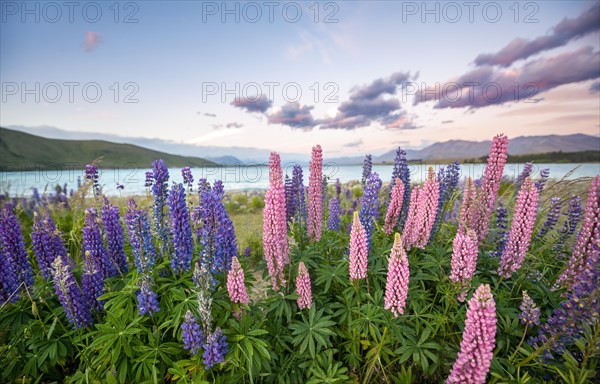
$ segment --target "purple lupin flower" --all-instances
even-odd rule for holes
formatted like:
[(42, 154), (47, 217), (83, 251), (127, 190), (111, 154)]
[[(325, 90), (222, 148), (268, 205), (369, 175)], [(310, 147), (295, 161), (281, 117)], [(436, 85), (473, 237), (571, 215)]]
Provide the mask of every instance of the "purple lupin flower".
[(307, 214), (305, 194), (305, 188), (303, 182), (303, 171), (300, 165), (296, 164), (293, 168), (292, 179), (292, 192), (295, 197), (294, 202), (294, 216), (297, 223), (306, 223), (307, 219)]
[(156, 251), (152, 237), (150, 225), (148, 219), (147, 212), (142, 210), (138, 210), (134, 200), (131, 197), (128, 202), (128, 209), (126, 215), (126, 223), (129, 233), (130, 243), (134, 257), (134, 261), (137, 269), (140, 274), (146, 274), (150, 272), (155, 262), (156, 256)]
[(169, 195), (168, 203), (171, 221), (171, 232), (173, 240), (173, 244), (174, 250), (170, 262), (173, 273), (177, 275), (182, 273), (191, 269), (191, 264), (193, 249), (193, 242), (189, 214), (186, 203), (185, 191), (182, 184), (173, 184), (172, 188)]
[(448, 164), (444, 173), (444, 167), (439, 168), (438, 175), (439, 189), (438, 206), (434, 224), (430, 235), (429, 242), (431, 242), (438, 229), (443, 217), (443, 207), (455, 191), (458, 185), (460, 176), (460, 165), (458, 161)]
[(453, 242), (453, 249), (451, 265), (452, 267), (451, 273), (449, 277), (452, 282), (459, 285), (460, 291), (458, 299), (461, 302), (465, 300), (474, 272), (475, 272), (478, 252), (478, 243), (476, 233), (472, 230), (468, 230), (466, 234), (459, 231), (456, 236)]
[(367, 154), (363, 162), (362, 175), (361, 182), (364, 186), (372, 170), (372, 156), (371, 154)]
[(561, 250), (564, 248), (566, 240), (575, 233), (575, 231), (581, 219), (581, 199), (579, 196), (573, 195), (569, 201), (567, 211), (564, 215), (566, 216), (563, 226), (559, 232), (559, 237), (553, 249), (556, 250)]
[(94, 265), (94, 269), (98, 271), (102, 274), (102, 279), (118, 275), (116, 266), (110, 258), (103, 242), (98, 214), (96, 208), (87, 208), (85, 212), (85, 220), (83, 229), (82, 244), (82, 253), (85, 258), (90, 258), (90, 260)]
[(122, 275), (126, 274), (128, 270), (127, 258), (124, 249), (124, 238), (123, 229), (120, 222), (120, 216), (118, 207), (110, 204), (109, 200), (105, 197), (103, 206), (101, 210), (101, 217), (107, 244), (108, 255), (113, 264), (117, 269), (118, 273)]
[(523, 325), (531, 326), (540, 324), (540, 309), (527, 293), (527, 291), (523, 291), (523, 295), (522, 302), (520, 306), (521, 313), (519, 315), (520, 320)]
[(204, 345), (203, 361), (206, 369), (209, 369), (215, 365), (224, 361), (224, 358), (228, 351), (228, 344), (225, 337), (222, 332), (221, 328), (218, 328), (208, 336)]
[(57, 257), (64, 257), (63, 263), (66, 261), (67, 251), (58, 231), (49, 213), (45, 212), (41, 215), (34, 211), (34, 221), (31, 235), (34, 252), (41, 274), (46, 281), (52, 277), (52, 264)]
[(152, 171), (148, 171), (146, 172), (145, 173), (145, 182), (144, 186), (147, 188), (152, 187), (153, 183), (153, 173)]
[(193, 183), (194, 179), (191, 170), (189, 166), (188, 166), (181, 168), (181, 172), (183, 180), (183, 184), (185, 184), (191, 192), (193, 185)]
[(322, 158), (322, 150), (320, 144), (312, 148), (312, 155), (310, 163), (310, 168), (308, 192), (308, 235), (311, 240), (316, 241), (320, 240), (322, 232), (323, 210)]
[(84, 265), (82, 277), (82, 290), (85, 296), (87, 304), (91, 310), (97, 311), (103, 309), (104, 302), (98, 299), (104, 292), (104, 275), (97, 262), (93, 259), (90, 251), (86, 251), (84, 254)]
[(505, 278), (509, 278), (511, 274), (520, 268), (530, 244), (537, 213), (538, 191), (530, 178), (527, 178), (522, 185), (518, 193), (514, 214), (512, 219), (511, 228), (506, 246), (502, 254), (498, 270), (498, 274)]
[(168, 188), (169, 172), (163, 159), (153, 161), (153, 179), (152, 190), (154, 198), (154, 217), (155, 229), (159, 239), (159, 246), (162, 258), (168, 256), (170, 249), (169, 245), (171, 242), (169, 236), (169, 232), (168, 227), (165, 222), (166, 221), (164, 209), (168, 196)]
[(20, 285), (16, 268), (16, 266), (11, 258), (9, 258), (3, 251), (1, 246), (0, 249), (0, 306), (3, 306), (7, 301), (16, 302), (19, 297), (17, 293), (20, 289)]
[(529, 162), (526, 162), (523, 167), (522, 171), (518, 176), (516, 182), (519, 184), (523, 182), (527, 177), (530, 177), (533, 170), (533, 163)]
[(157, 295), (152, 290), (150, 286), (150, 279), (146, 275), (142, 277), (140, 289), (137, 294), (138, 306), (140, 315), (148, 314), (151, 316), (155, 313), (160, 311)]
[(453, 366), (446, 383), (459, 384), (469, 383), (470, 384), (484, 384), (488, 372), (490, 368), (495, 343), (496, 327), (496, 322), (495, 303), (491, 291), (490, 286), (486, 284), (482, 284), (477, 289), (468, 304), (465, 326), (461, 343), (460, 342), (461, 349)]
[(554, 228), (558, 221), (560, 216), (561, 207), (560, 202), (560, 198), (556, 197), (550, 198), (550, 206), (548, 212), (547, 217), (543, 225), (537, 233), (536, 238), (543, 239), (546, 234)]
[(86, 179), (91, 181), (93, 187), (94, 193), (95, 194), (99, 193), (100, 191), (100, 187), (98, 182), (99, 180), (99, 176), (97, 166), (96, 164), (89, 164), (85, 165), (85, 177)]
[(577, 239), (573, 246), (572, 253), (565, 269), (560, 275), (557, 282), (569, 289), (574, 285), (587, 266), (587, 259), (591, 256), (594, 251), (594, 246), (600, 243), (600, 176), (596, 176), (592, 181), (588, 191), (588, 198), (584, 214), (583, 224), (578, 234)]
[[(18, 281), (16, 288), (22, 283), (26, 286), (31, 286), (33, 283), (33, 272), (25, 246), (19, 222), (16, 216), (5, 207), (0, 212), (0, 247), (4, 256), (5, 263), (8, 269), (15, 271)], [(13, 287), (8, 278), (7, 281), (7, 287)]]
[(251, 248), (250, 246), (246, 246), (244, 250), (243, 255), (244, 258), (248, 258), (251, 254)]
[(504, 251), (506, 245), (508, 233), (507, 231), (508, 217), (508, 212), (504, 205), (503, 201), (499, 201), (496, 213), (496, 234), (495, 238), (496, 246), (496, 251), (491, 252), (491, 256), (500, 257)]
[(300, 261), (298, 268), (298, 274), (296, 280), (296, 291), (298, 295), (297, 303), (300, 310), (305, 309), (305, 308), (310, 309), (312, 305), (312, 296), (311, 283), (310, 276), (306, 267), (304, 263)]
[(68, 320), (75, 328), (84, 328), (89, 326), (93, 323), (88, 301), (78, 285), (71, 271), (69, 263), (65, 263), (63, 257), (56, 257), (52, 264), (51, 272), (56, 294), (64, 310)]
[(361, 199), (361, 207), (359, 216), (361, 224), (362, 224), (365, 230), (367, 238), (367, 247), (370, 248), (370, 244), (373, 231), (373, 221), (379, 206), (378, 201), (378, 197), (382, 184), (382, 182), (377, 172), (371, 172), (367, 178), (364, 193)]
[(182, 340), (184, 345), (184, 349), (189, 351), (193, 355), (197, 353), (201, 348), (204, 341), (204, 337), (203, 332), (195, 317), (189, 309), (185, 315), (185, 319), (181, 326), (182, 332)]
[(394, 242), (388, 262), (388, 269), (386, 281), (385, 301), (384, 308), (391, 311), (395, 318), (404, 313), (404, 309), (408, 293), (409, 273), (409, 268), (407, 256), (402, 245), (400, 234), (396, 233)]
[(336, 179), (335, 188), (335, 196), (340, 202), (341, 196), (341, 184), (339, 178)]
[(339, 231), (340, 227), (340, 208), (339, 201), (336, 197), (329, 198), (329, 208), (328, 229), (334, 231)]
[(542, 191), (548, 179), (550, 173), (550, 169), (546, 168), (541, 170), (539, 179), (535, 182), (535, 186), (540, 194), (541, 194)]
[(398, 227), (402, 228), (407, 218), (411, 198), (410, 175), (410, 169), (409, 169), (406, 157), (406, 152), (399, 147), (398, 147), (396, 151), (391, 181), (390, 186), (394, 183), (397, 178), (403, 182), (404, 186), (403, 201), (402, 208), (398, 222)]

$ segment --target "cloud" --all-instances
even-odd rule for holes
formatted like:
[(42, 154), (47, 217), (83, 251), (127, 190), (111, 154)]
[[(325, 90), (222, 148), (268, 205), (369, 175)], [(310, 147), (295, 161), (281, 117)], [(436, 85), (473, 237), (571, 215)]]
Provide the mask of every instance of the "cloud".
[(347, 143), (343, 145), (345, 147), (352, 148), (361, 146), (363, 144), (363, 140), (359, 139), (359, 140)]
[[(434, 108), (460, 108), (464, 107), (477, 108), (509, 102), (536, 102), (542, 93), (562, 85), (595, 79), (600, 76), (600, 53), (588, 45), (575, 51), (563, 53), (557, 56), (542, 58), (526, 63), (522, 67), (506, 69), (489, 66), (479, 67), (457, 78), (437, 86), (433, 89), (419, 89), (415, 95), (414, 104), (433, 100), (437, 101)], [(518, 83), (519, 87), (515, 87), (514, 83)]]
[(269, 124), (279, 124), (286, 125), (293, 128), (306, 129), (312, 129), (315, 125), (315, 121), (311, 113), (313, 106), (301, 106), (298, 102), (290, 103), (283, 106), (277, 111), (271, 114), (267, 115)]
[(237, 98), (229, 104), (234, 106), (245, 110), (248, 112), (256, 112), (265, 113), (272, 105), (272, 101), (267, 98), (266, 95), (261, 95), (253, 98), (249, 98), (245, 97), (241, 98)]
[(197, 114), (200, 114), (206, 117), (217, 117), (217, 115), (213, 113), (207, 113), (197, 112)]
[(600, 92), (600, 81), (597, 81), (590, 86), (589, 91), (592, 94)]
[(600, 5), (596, 4), (575, 19), (565, 18), (551, 30), (551, 34), (544, 36), (540, 36), (532, 40), (519, 38), (515, 39), (496, 53), (488, 54), (481, 54), (476, 57), (475, 62), (476, 66), (495, 65), (507, 67), (519, 60), (524, 59), (544, 51), (562, 46), (573, 40), (594, 32), (600, 30)]
[(225, 125), (225, 127), (229, 129), (234, 128), (242, 128), (244, 125), (240, 123), (236, 122), (232, 122)]
[(440, 123), (442, 124), (450, 124), (454, 122), (453, 120), (445, 120)]
[(86, 52), (90, 52), (94, 50), (102, 41), (102, 39), (100, 35), (94, 32), (89, 31), (85, 33), (84, 47)]
[(292, 45), (287, 48), (286, 55), (288, 59), (297, 60), (311, 54), (316, 51), (318, 52), (323, 64), (330, 64), (331, 61), (327, 47), (320, 39), (307, 31), (301, 31), (299, 35), (300, 41), (299, 43)]

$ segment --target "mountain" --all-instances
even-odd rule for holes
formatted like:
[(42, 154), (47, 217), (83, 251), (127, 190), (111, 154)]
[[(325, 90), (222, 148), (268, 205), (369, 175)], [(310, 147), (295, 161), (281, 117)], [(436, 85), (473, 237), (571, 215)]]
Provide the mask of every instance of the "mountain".
[[(88, 132), (68, 131), (49, 126), (40, 126), (32, 127), (15, 125), (6, 127), (14, 130), (52, 139), (75, 140), (102, 140), (117, 143), (124, 143), (131, 144), (150, 149), (182, 156), (191, 156), (195, 157), (199, 156), (216, 163), (229, 165), (243, 163), (267, 163), (271, 150), (248, 147), (236, 147), (202, 146), (191, 144), (179, 143), (171, 141), (154, 138), (134, 137), (128, 137), (111, 134)], [(287, 159), (301, 161), (307, 161), (311, 154), (281, 153), (281, 156)]]
[[(600, 151), (600, 138), (594, 136), (582, 134), (573, 134), (571, 135), (523, 136), (509, 139), (508, 151), (509, 155), (520, 155), (546, 153), (559, 151), (566, 152)], [(487, 155), (491, 145), (491, 141), (485, 141), (479, 142), (460, 140), (452, 140), (444, 142), (436, 143), (419, 150), (407, 150), (407, 159), (412, 160), (459, 160), (475, 158)], [(395, 149), (373, 158), (374, 162), (393, 162), (395, 155)]]
[(101, 140), (65, 140), (49, 139), (0, 127), (0, 162), (3, 168), (10, 169), (24, 169), (51, 168), (72, 169), (81, 168), (102, 156), (101, 168), (150, 168), (153, 160), (164, 159), (168, 167), (179, 167), (188, 166), (192, 167), (215, 166), (216, 164), (203, 158), (178, 156), (144, 148), (134, 145), (113, 143)]

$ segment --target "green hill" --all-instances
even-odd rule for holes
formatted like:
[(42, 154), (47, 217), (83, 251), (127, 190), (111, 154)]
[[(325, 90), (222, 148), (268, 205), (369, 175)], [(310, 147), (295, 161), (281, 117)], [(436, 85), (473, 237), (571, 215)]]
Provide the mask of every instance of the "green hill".
[(97, 140), (80, 140), (82, 141), (48, 139), (0, 127), (0, 169), (7, 170), (15, 169), (19, 170), (38, 169), (69, 169), (80, 168), (101, 157), (102, 161), (98, 164), (102, 168), (150, 168), (153, 160), (164, 159), (168, 167), (179, 167), (188, 166), (192, 167), (213, 166), (217, 164), (201, 158), (173, 155), (128, 144), (120, 144)]

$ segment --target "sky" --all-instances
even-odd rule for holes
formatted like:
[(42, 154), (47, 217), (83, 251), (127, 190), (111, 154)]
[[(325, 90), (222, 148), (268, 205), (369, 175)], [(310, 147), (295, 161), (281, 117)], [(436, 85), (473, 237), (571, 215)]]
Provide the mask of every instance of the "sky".
[(248, 1), (44, 2), (0, 1), (0, 75), (2, 91), (0, 126), (50, 126), (65, 130), (153, 138), (203, 146), (229, 146), (249, 147), (307, 154), (312, 146), (320, 143), (327, 155), (337, 156), (387, 152), (395, 147), (420, 148), (434, 142), (456, 139), (486, 141), (501, 132), (511, 136), (584, 133), (600, 135), (600, 1), (487, 2), (334, 1)]

